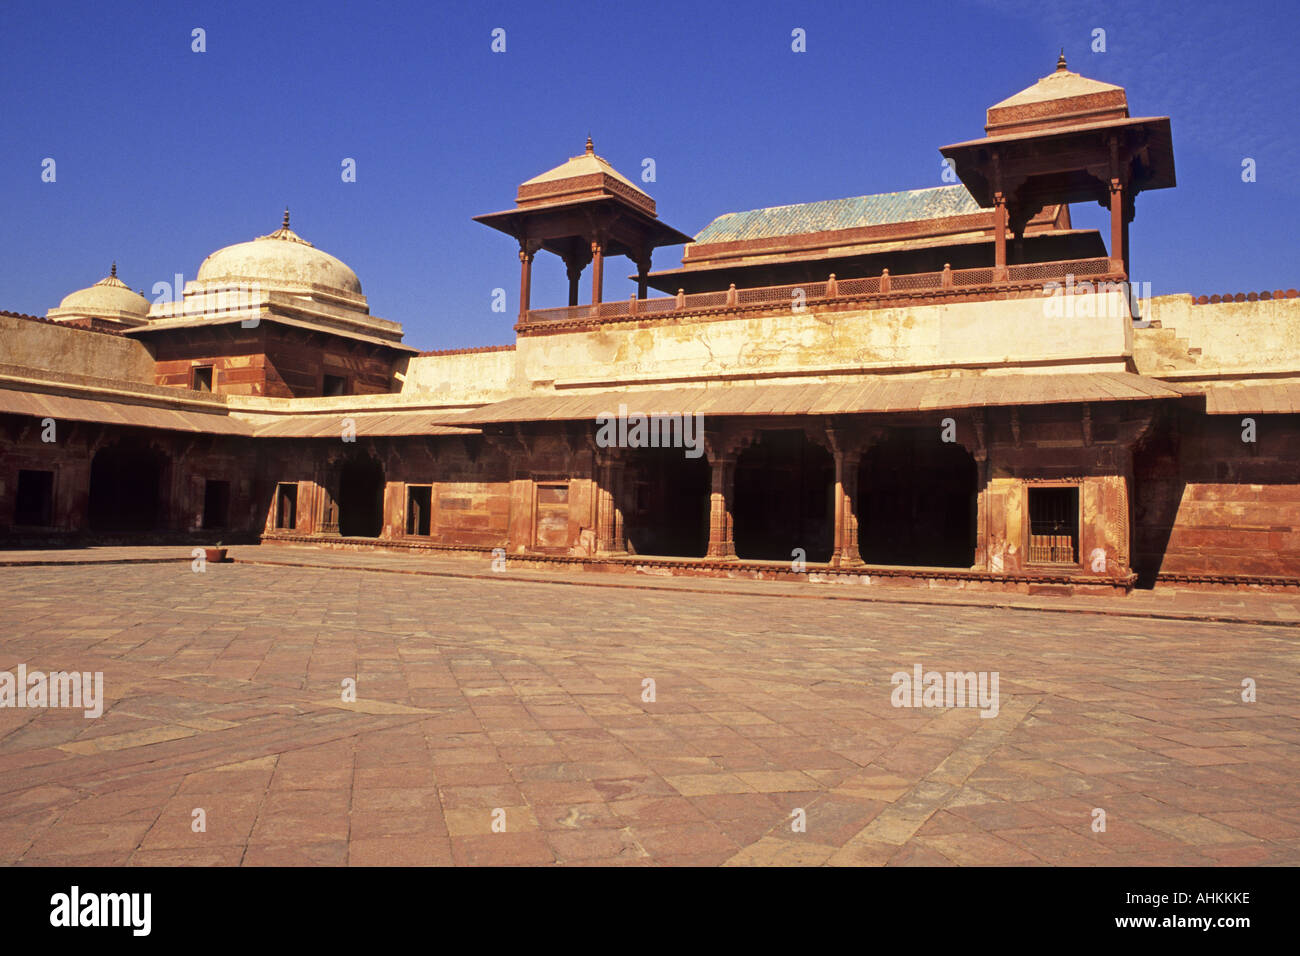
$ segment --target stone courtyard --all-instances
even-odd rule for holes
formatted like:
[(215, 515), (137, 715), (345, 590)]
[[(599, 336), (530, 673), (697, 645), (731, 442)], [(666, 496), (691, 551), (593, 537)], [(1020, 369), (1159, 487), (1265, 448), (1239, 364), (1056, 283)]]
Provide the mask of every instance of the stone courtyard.
[[(533, 864), (660, 865), (1296, 865), (1300, 859), (1300, 630), (1295, 627), (997, 607), (807, 599), (750, 588), (688, 590), (468, 575), (389, 574), (337, 566), (211, 565), (197, 574), (184, 562), (0, 567), (0, 671), (103, 671), (106, 702), (98, 720), (72, 709), (0, 709), (0, 863), (28, 865)], [(1000, 701), (995, 718), (969, 707), (895, 708), (891, 674), (924, 671), (998, 672)], [(1257, 701), (1242, 701), (1244, 679), (1256, 683)], [(345, 680), (356, 679), (356, 702), (343, 700)]]

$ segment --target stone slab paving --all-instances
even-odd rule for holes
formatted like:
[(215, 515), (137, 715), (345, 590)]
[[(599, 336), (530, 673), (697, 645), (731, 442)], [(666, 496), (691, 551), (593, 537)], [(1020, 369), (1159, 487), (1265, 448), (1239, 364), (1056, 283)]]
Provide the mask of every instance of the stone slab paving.
[[(930, 588), (872, 584), (868, 587), (814, 581), (756, 581), (747, 577), (723, 578), (584, 571), (570, 568), (524, 568), (509, 559), (504, 572), (494, 571), (490, 555), (459, 552), (412, 553), (377, 549), (343, 550), (312, 546), (275, 544), (256, 546), (233, 546), (228, 549), (232, 562), (297, 567), (354, 568), (405, 574), (535, 581), (592, 587), (616, 587), (710, 593), (763, 594), (775, 596), (915, 604), (949, 607), (985, 607), (1131, 617), (1275, 624), (1300, 628), (1300, 593), (1221, 589), (1207, 590), (1168, 588), (1135, 591), (1126, 596), (1065, 596), (1057, 594), (1031, 595), (943, 585)], [(97, 563), (116, 564), (192, 561), (192, 546), (103, 546), (49, 550), (0, 550), (0, 567)]]
[(172, 545), (103, 546), (96, 546), (37, 549), (10, 549), (0, 550), (0, 567), (11, 566), (32, 566), (78, 564), (156, 563), (191, 560), (192, 547)]
[[(0, 567), (0, 671), (103, 671), (107, 702), (98, 720), (69, 709), (0, 708), (0, 863), (24, 865), (529, 864), (600, 865), (1091, 865), (1300, 863), (1300, 636), (1294, 628), (973, 607), (801, 600), (777, 593), (556, 586), (554, 582), (233, 563), (194, 573), (188, 563)], [(998, 716), (984, 719), (976, 708), (895, 708), (891, 674), (925, 670), (999, 673)], [(343, 701), (342, 681), (356, 679), (357, 701)], [(1245, 678), (1257, 683), (1257, 701), (1242, 702)], [(1106, 831), (1093, 831), (1096, 810), (1105, 810)], [(195, 810), (203, 810), (206, 830), (194, 832)]]
[(1207, 620), (1300, 627), (1300, 592), (1222, 589), (1206, 590), (1165, 587), (1155, 590), (1136, 590), (1125, 596), (1040, 594), (1034, 595), (938, 584), (932, 587), (889, 585), (874, 582), (868, 586), (815, 580), (815, 573), (805, 581), (755, 580), (745, 575), (733, 578), (575, 570), (555, 568), (524, 568), (507, 558), (505, 571), (493, 571), (491, 557), (458, 553), (413, 554), (401, 552), (341, 550), (309, 546), (273, 544), (230, 548), (230, 558), (237, 562), (306, 567), (360, 568), (395, 573), (542, 581), (591, 587), (618, 587), (711, 593), (760, 594), (789, 597), (917, 604), (950, 607), (981, 607), (1185, 620)]

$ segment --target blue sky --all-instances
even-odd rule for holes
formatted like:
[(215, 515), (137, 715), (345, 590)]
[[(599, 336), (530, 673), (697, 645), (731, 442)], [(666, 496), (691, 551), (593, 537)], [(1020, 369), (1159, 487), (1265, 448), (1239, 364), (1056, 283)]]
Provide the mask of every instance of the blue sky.
[[(692, 235), (724, 211), (941, 185), (938, 146), (981, 136), (986, 107), (1049, 74), (1063, 45), (1072, 70), (1127, 87), (1132, 114), (1171, 116), (1179, 186), (1139, 196), (1131, 240), (1134, 277), (1163, 292), (1233, 292), (1300, 286), (1294, 213), (1300, 198), (1294, 172), (1300, 165), (1300, 27), (1295, 3), (1063, 3), (986, 0), (952, 3), (466, 3), (10, 3), (0, 41), (0, 222), (0, 309), (42, 314), (67, 293), (101, 278), (116, 258), (122, 279), (145, 292), (178, 272), (191, 279), (207, 253), (274, 230), (287, 203), (297, 232), (357, 271), (374, 314), (404, 322), (408, 343), (426, 349), (510, 343), (518, 283), (517, 251), (509, 238), (471, 221), (471, 216), (512, 206), (516, 184), (581, 152), (588, 131), (599, 153), (636, 181), (646, 157), (655, 159), (656, 181), (645, 185), (666, 222)], [(543, 255), (536, 270), (533, 306), (565, 304), (563, 265)], [(606, 298), (626, 296), (630, 264), (620, 258), (607, 273)], [(1074, 207), (1075, 225), (1102, 226), (1104, 209)], [(657, 252), (655, 269), (680, 263), (678, 247)], [(509, 313), (490, 310), (496, 287), (507, 289)], [(792, 29), (806, 30), (807, 53), (791, 52)], [(357, 182), (340, 180), (344, 157), (357, 160)], [(506, 29), (506, 53), (491, 52), (491, 31)], [(190, 51), (194, 27), (206, 30), (206, 53)], [(1245, 156), (1257, 161), (1257, 182), (1240, 179)], [(57, 182), (40, 181), (45, 157), (57, 162)], [(1091, 52), (1096, 28), (1106, 30), (1106, 53)]]

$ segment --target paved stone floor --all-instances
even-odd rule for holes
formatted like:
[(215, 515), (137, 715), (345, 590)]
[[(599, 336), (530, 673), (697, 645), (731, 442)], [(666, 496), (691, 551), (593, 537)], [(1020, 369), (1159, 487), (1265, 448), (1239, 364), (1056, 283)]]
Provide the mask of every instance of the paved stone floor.
[[(0, 568), (0, 669), (103, 671), (107, 702), (99, 720), (68, 709), (0, 709), (0, 862), (11, 864), (934, 864), (1300, 864), (1300, 636), (1296, 628), (979, 608), (804, 600), (757, 594), (679, 592), (233, 563), (195, 573), (184, 563)], [(989, 719), (970, 708), (894, 708), (891, 674), (923, 669), (999, 672), (999, 715)], [(357, 703), (342, 701), (344, 679), (356, 678)], [(1257, 682), (1257, 702), (1241, 701), (1245, 678)], [(644, 680), (654, 680), (655, 701), (643, 701)], [(195, 810), (203, 810), (206, 832), (193, 832)], [(1097, 809), (1105, 810), (1105, 832), (1092, 829)], [(791, 828), (796, 810), (803, 810), (804, 833)]]
[[(489, 553), (418, 552), (378, 549), (339, 550), (317, 546), (276, 544), (234, 546), (228, 549), (232, 561), (283, 566), (362, 569), (424, 576), (518, 580), (609, 587), (897, 603), (949, 607), (982, 607), (1253, 624), (1272, 624), (1300, 628), (1300, 593), (1220, 588), (1199, 591), (1165, 586), (1155, 590), (1136, 589), (1127, 595), (1094, 596), (1005, 592), (945, 584), (931, 587), (893, 585), (874, 578), (868, 587), (818, 579), (817, 566), (811, 566), (809, 578), (801, 581), (755, 580), (750, 577), (705, 577), (583, 570), (567, 566), (529, 568), (510, 558), (504, 571), (495, 570)], [(173, 544), (158, 546), (101, 546), (38, 550), (0, 550), (0, 569), (19, 566), (87, 564), (190, 563), (193, 547)], [(785, 571), (781, 562), (770, 563)]]

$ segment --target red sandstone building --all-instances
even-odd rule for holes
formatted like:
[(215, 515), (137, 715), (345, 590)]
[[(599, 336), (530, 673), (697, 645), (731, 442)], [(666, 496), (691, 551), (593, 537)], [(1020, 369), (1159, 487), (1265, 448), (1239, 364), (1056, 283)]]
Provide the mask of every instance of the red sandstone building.
[[(654, 200), (587, 147), (582, 154), (520, 186), (513, 207), (477, 219), (512, 238), (522, 269), (515, 345), (423, 353), (403, 343), (400, 325), (371, 315), (356, 274), (288, 228), (213, 252), (175, 302), (151, 305), (113, 275), (66, 298), (44, 318), (0, 312), (0, 543), (13, 548), (99, 541), (267, 542), (506, 554), (511, 561), (660, 572), (1114, 591), (1160, 584), (1300, 588), (1300, 303), (1294, 291), (1132, 300), (1128, 290), (1129, 231), (1141, 192), (1176, 185), (1169, 118), (1130, 116), (1125, 90), (1071, 73), (1062, 59), (1054, 73), (988, 110), (984, 136), (941, 148), (959, 184), (720, 215), (692, 239), (660, 220)], [(698, 451), (602, 442), (601, 417), (622, 412), (699, 421)], [(559, 257), (569, 278), (568, 305), (533, 309), (530, 277), (539, 252)], [(610, 256), (630, 259), (639, 294), (604, 302), (604, 270)], [(1070, 204), (1097, 202), (1110, 211), (1107, 235), (1071, 227)], [(680, 267), (654, 269), (654, 250), (685, 243)]]

